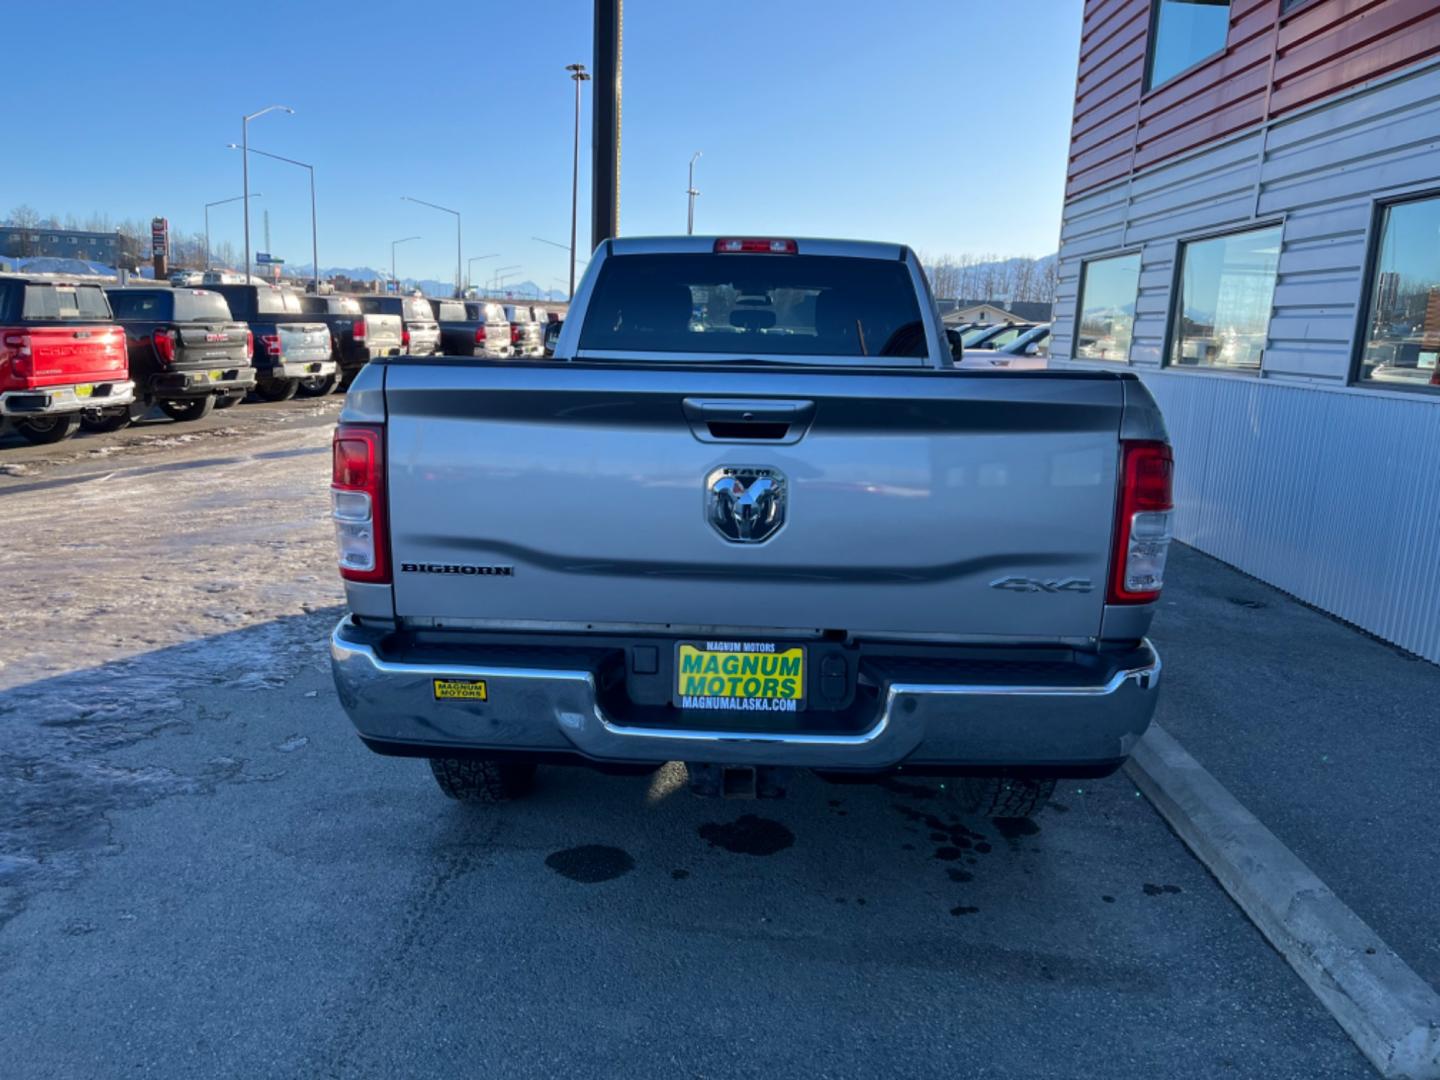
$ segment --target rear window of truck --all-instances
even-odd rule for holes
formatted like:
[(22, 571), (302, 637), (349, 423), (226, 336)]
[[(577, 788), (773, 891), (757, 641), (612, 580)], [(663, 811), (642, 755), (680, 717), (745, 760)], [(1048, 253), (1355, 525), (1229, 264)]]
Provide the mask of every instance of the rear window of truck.
[(300, 298), (294, 293), (279, 289), (267, 288), (258, 288), (256, 292), (258, 303), (257, 309), (260, 314), (302, 314)]
[(919, 305), (908, 266), (901, 261), (837, 256), (698, 253), (611, 256), (602, 267), (581, 328), (579, 350), (604, 351), (843, 357), (925, 357), (927, 349)]
[(31, 320), (111, 321), (112, 313), (101, 286), (83, 285), (76, 286), (44, 283), (25, 285), (21, 318)]
[(414, 297), (408, 297), (403, 300), (404, 315), (407, 320), (414, 322), (430, 322), (435, 320), (435, 315), (426, 299)]
[(436, 303), (436, 318), (443, 322), (468, 322), (466, 305), (460, 302), (442, 302)]
[(372, 314), (400, 314), (398, 303), (394, 298), (374, 297), (362, 297), (357, 301), (363, 313)]
[(109, 292), (109, 300), (115, 320), (162, 321), (171, 319), (173, 297), (169, 290), (131, 290), (122, 289)]
[(231, 313), (225, 298), (218, 293), (201, 290), (177, 290), (174, 296), (175, 318), (180, 321), (203, 322), (231, 322)]

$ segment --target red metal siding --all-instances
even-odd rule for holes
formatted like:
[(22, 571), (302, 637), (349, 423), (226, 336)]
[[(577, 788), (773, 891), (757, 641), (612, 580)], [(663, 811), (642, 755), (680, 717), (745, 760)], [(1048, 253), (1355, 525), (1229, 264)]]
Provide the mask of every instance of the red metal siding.
[(1232, 0), (1226, 47), (1220, 54), (1146, 94), (1143, 86), (1150, 22), (1150, 0), (1085, 0), (1066, 199), (1127, 174), (1440, 52), (1440, 4), (1435, 0), (1314, 0), (1281, 17), (1281, 0)]

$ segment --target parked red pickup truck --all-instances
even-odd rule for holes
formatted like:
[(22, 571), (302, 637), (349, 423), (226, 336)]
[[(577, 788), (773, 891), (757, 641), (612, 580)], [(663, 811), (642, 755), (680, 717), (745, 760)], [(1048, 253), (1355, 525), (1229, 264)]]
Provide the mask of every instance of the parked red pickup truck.
[(40, 276), (0, 275), (0, 424), (11, 424), (31, 443), (55, 443), (72, 435), (80, 426), (83, 412), (127, 405), (134, 400), (134, 386), (129, 377), (125, 332), (114, 324), (105, 293), (99, 285)]

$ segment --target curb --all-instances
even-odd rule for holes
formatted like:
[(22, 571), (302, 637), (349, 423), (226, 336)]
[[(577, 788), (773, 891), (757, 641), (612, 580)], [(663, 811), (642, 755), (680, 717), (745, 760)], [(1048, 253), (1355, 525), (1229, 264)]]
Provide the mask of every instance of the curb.
[(1125, 767), (1129, 777), (1324, 1005), (1382, 1076), (1399, 1080), (1440, 1080), (1440, 995), (1421, 979), (1289, 849), (1157, 724), (1152, 724)]

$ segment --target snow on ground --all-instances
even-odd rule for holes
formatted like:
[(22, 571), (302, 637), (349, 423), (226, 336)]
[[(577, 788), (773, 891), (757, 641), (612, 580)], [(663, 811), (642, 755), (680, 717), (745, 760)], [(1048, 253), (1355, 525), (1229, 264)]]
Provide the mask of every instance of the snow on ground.
[(210, 685), (257, 691), (280, 686), (305, 666), (325, 666), (325, 640), (343, 595), (334, 566), (327, 494), (329, 429), (275, 429), (247, 455), (199, 468), (183, 467), (206, 443), (186, 433), (156, 437), (148, 448), (180, 448), (138, 458), (145, 464), (63, 486), (5, 492), (0, 498), (6, 542), (0, 546), (0, 588), (4, 594), (7, 645), (0, 660), (0, 925), (38, 888), (62, 886), (108, 843), (107, 813), (172, 795), (196, 793), (234, 778), (244, 763), (219, 752), (196, 774), (116, 766), (108, 756), (123, 747), (202, 719), (185, 701), (185, 691)]

